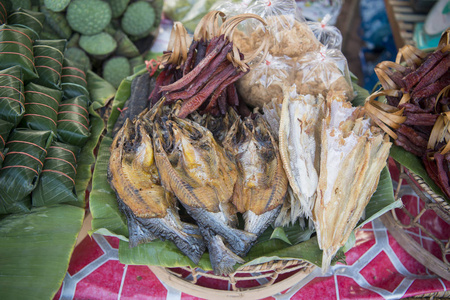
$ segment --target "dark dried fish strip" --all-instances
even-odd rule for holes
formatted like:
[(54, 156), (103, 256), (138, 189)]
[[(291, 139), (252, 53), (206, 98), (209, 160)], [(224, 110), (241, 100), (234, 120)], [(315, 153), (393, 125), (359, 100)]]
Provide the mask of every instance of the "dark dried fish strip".
[(414, 89), (414, 91), (419, 90), (435, 82), (441, 78), (444, 74), (448, 72), (449, 67), (450, 63), (450, 56), (446, 54), (446, 56), (442, 58), (438, 64), (424, 76), (422, 77)]
[(428, 57), (421, 65), (417, 70), (409, 74), (403, 78), (405, 82), (407, 90), (410, 91), (413, 87), (415, 85), (420, 81), (422, 77), (426, 74), (441, 60), (444, 55), (441, 51), (435, 51), (435, 52), (428, 56)]
[(438, 114), (422, 113), (410, 113), (408, 112), (405, 114), (407, 118), (405, 122), (403, 124), (407, 125), (422, 126), (432, 126), (435, 124), (436, 120), (439, 115)]

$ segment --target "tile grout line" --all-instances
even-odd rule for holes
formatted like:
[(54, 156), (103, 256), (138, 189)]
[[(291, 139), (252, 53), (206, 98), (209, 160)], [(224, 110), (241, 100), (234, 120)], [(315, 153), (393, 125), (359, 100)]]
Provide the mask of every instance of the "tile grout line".
[(118, 294), (118, 300), (122, 299), (121, 298), (121, 293), (122, 295), (123, 286), (125, 281), (126, 273), (127, 275), (128, 264), (126, 264), (124, 268), (124, 269), (122, 277), (120, 286)]

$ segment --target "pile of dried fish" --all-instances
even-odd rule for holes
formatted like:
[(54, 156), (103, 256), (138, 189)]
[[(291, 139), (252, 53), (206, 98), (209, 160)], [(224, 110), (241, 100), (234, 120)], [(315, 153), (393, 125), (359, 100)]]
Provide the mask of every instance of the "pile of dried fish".
[[(217, 17), (222, 15), (216, 12), (207, 16), (214, 26), (200, 41), (191, 45), (189, 52), (171, 51), (163, 58), (163, 70), (156, 80), (156, 86), (150, 97), (150, 101), (162, 97), (148, 112), (143, 112), (132, 121), (127, 120), (114, 139), (108, 171), (108, 178), (119, 199), (119, 206), (127, 217), (131, 247), (157, 238), (170, 240), (196, 264), (207, 246), (213, 270), (218, 274), (226, 274), (232, 272), (236, 263), (244, 263), (243, 259), (258, 237), (277, 217), (284, 199), (288, 184), (276, 143), (265, 120), (257, 112), (243, 119), (236, 113), (237, 103), (227, 100), (234, 97), (235, 89), (231, 84), (249, 70), (240, 53), (230, 41), (233, 29), (241, 20), (255, 16), (250, 15), (240, 16), (224, 21), (221, 27), (217, 28)], [(174, 28), (175, 35), (171, 46), (185, 44), (184, 28), (178, 22)], [(181, 222), (178, 212), (177, 203), (181, 204), (196, 225)], [(238, 228), (237, 212), (243, 214), (245, 222), (243, 230)], [(230, 107), (213, 103), (224, 95)], [(202, 116), (197, 112), (204, 101), (208, 101), (203, 111), (213, 112)], [(219, 114), (213, 113), (217, 106)], [(192, 45), (201, 45), (198, 49)]]
[[(433, 52), (428, 54), (408, 45), (400, 49), (395, 63), (386, 61), (379, 64), (375, 69), (384, 90), (372, 94), (366, 106), (368, 111), (377, 124), (393, 138), (395, 144), (421, 158), (428, 174), (441, 189), (448, 198), (450, 198), (450, 177), (449, 173), (450, 163), (450, 75), (448, 67), (450, 63), (450, 46), (448, 40), (450, 30), (446, 31), (438, 48)], [(376, 97), (386, 95), (387, 104), (375, 101)]]

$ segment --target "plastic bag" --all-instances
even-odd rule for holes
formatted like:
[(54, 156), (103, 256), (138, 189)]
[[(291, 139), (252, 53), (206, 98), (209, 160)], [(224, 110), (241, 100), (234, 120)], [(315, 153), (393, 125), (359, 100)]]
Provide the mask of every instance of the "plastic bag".
[(284, 83), (292, 81), (293, 60), (287, 56), (273, 56), (268, 54), (264, 62), (258, 65), (254, 68), (245, 76), (237, 82), (237, 88), (239, 93), (245, 100), (247, 104), (257, 107), (262, 107), (271, 100), (275, 98), (282, 98), (282, 90)]
[(331, 20), (331, 15), (327, 14), (321, 22), (306, 22), (311, 29), (315, 36), (322, 44), (326, 46), (330, 49), (337, 49), (341, 50), (342, 42), (342, 35), (338, 28), (329, 24), (330, 18)]
[(329, 49), (325, 46), (320, 49), (320, 51), (308, 53), (296, 61), (294, 80), (297, 87), (297, 93), (305, 95), (307, 94), (316, 95), (322, 94), (325, 97), (329, 91), (339, 92), (343, 92), (348, 99), (348, 100), (352, 100), (354, 96), (353, 88), (351, 82), (347, 61), (341, 51), (336, 49)]

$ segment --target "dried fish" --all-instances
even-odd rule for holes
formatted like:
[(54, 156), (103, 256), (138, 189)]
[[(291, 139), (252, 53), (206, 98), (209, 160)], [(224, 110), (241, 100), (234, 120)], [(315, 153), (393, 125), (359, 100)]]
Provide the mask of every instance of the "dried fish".
[[(234, 187), (237, 177), (236, 163), (214, 139), (212, 133), (207, 129), (188, 119), (184, 120), (176, 117), (171, 117), (166, 120), (162, 118), (155, 121), (155, 157), (163, 186), (175, 194), (187, 211), (197, 222), (209, 250), (211, 263), (216, 274), (231, 273), (235, 264), (244, 261), (234, 253), (241, 253), (256, 239), (256, 235), (239, 230), (235, 228), (237, 221), (234, 207), (231, 202)], [(174, 141), (168, 143), (168, 139)]]
[[(239, 212), (242, 213), (245, 221), (245, 231), (252, 233), (258, 236), (262, 234), (267, 227), (275, 220), (279, 213), (287, 190), (288, 181), (284, 171), (276, 142), (269, 131), (269, 126), (258, 112), (254, 117), (248, 117), (243, 120), (237, 119), (229, 131), (225, 139), (224, 144), (225, 149), (232, 153), (236, 159), (237, 168), (239, 173), (233, 195), (233, 202)], [(245, 255), (252, 245), (248, 245), (244, 252), (239, 255)]]
[(181, 222), (178, 213), (174, 195), (162, 187), (155, 163), (153, 152), (153, 143), (145, 124), (141, 119), (137, 119), (134, 124), (128, 118), (116, 136), (111, 147), (111, 156), (108, 168), (108, 179), (118, 198), (120, 207), (126, 215), (128, 223), (130, 247), (153, 240), (157, 238), (171, 240), (187, 256), (195, 263), (198, 263), (201, 256), (205, 250), (205, 246), (196, 226)]
[(279, 145), (281, 157), (291, 187), (295, 198), (291, 204), (292, 222), (301, 215), (311, 217), (317, 189), (320, 154), (320, 141), (321, 123), (324, 113), (324, 99), (320, 94), (316, 97), (311, 95), (296, 95), (295, 86), (285, 92), (280, 120), (279, 137)]
[(372, 127), (369, 119), (363, 117), (365, 112), (361, 107), (357, 108), (351, 106), (342, 95), (328, 94), (327, 99), (326, 116), (322, 123), (320, 175), (317, 192), (317, 197), (314, 207), (313, 218), (317, 233), (320, 247), (323, 251), (322, 268), (324, 272), (328, 269), (332, 258), (340, 247), (344, 245), (355, 227), (377, 186), (381, 170), (385, 166), (391, 144), (379, 128)]

